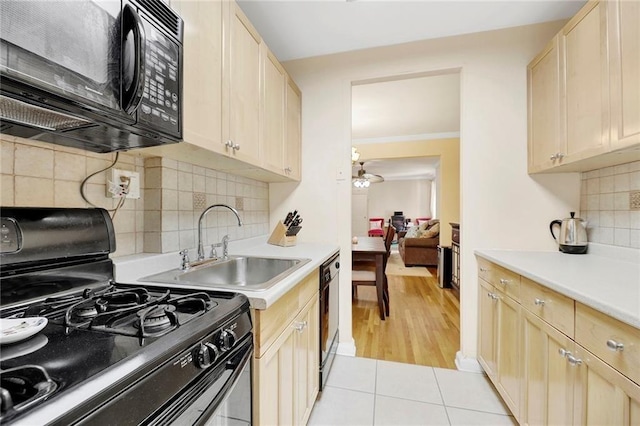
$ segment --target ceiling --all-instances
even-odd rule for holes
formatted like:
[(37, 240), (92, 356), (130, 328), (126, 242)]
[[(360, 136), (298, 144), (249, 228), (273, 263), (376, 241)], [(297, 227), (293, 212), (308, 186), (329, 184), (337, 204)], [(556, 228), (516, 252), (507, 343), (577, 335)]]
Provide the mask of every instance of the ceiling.
[[(290, 60), (408, 42), (498, 29), (569, 18), (577, 12), (586, 0), (503, 0), (497, 1), (465, 0), (429, 0), (413, 1), (391, 0), (236, 0), (281, 63)], [(353, 86), (352, 99), (352, 138), (354, 144), (450, 137), (458, 137), (460, 122), (460, 88), (459, 73), (382, 82)], [(365, 171), (381, 175), (387, 180), (425, 178), (433, 179), (439, 158), (423, 158), (388, 159), (366, 160)], [(357, 163), (353, 169), (355, 175), (359, 168)]]
[(460, 120), (460, 73), (455, 73), (358, 85), (352, 86), (352, 144), (401, 141), (410, 139), (419, 140), (459, 136)]
[(413, 1), (391, 0), (384, 1), (368, 0), (347, 1), (343, 0), (238, 0), (239, 5), (264, 39), (271, 50), (281, 62), (296, 59), (394, 44), (498, 29), (563, 19), (573, 16), (586, 0), (514, 0), (491, 1), (472, 0), (462, 1), (431, 0)]

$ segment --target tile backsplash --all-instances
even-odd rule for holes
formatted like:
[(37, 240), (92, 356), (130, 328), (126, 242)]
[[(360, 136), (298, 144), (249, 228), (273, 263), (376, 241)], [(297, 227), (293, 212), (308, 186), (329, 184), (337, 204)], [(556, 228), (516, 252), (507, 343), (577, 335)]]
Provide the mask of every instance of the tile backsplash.
[(581, 217), (588, 221), (587, 228), (589, 241), (610, 245), (625, 247), (640, 248), (640, 161), (629, 163), (582, 173), (581, 196)]
[(203, 244), (208, 245), (219, 242), (225, 234), (232, 240), (247, 238), (266, 234), (268, 230), (269, 213), (268, 198), (268, 184), (261, 182), (164, 158), (153, 157), (145, 159), (145, 225), (144, 252), (169, 252), (197, 246), (198, 220), (205, 208), (213, 204), (225, 204), (237, 209), (244, 225), (238, 228), (236, 216), (229, 210), (224, 208), (213, 209), (203, 220)]
[[(268, 184), (254, 180), (157, 157), (144, 157), (138, 151), (120, 154), (116, 168), (140, 173), (141, 199), (128, 199), (114, 217), (117, 250), (113, 255), (118, 256), (147, 252), (168, 252), (196, 246), (198, 217), (207, 205), (222, 202), (238, 209), (245, 226), (238, 228), (232, 213), (221, 208), (211, 212), (206, 219), (205, 242), (218, 242), (223, 235), (228, 234), (232, 240), (263, 235), (268, 232)], [(101, 154), (0, 134), (1, 151), (0, 156), (0, 206), (80, 207), (91, 207), (80, 195), (80, 183), (89, 175), (112, 164), (116, 154)], [(85, 195), (91, 203), (107, 209), (116, 208), (117, 200), (106, 197), (107, 172), (101, 172), (87, 181)]]

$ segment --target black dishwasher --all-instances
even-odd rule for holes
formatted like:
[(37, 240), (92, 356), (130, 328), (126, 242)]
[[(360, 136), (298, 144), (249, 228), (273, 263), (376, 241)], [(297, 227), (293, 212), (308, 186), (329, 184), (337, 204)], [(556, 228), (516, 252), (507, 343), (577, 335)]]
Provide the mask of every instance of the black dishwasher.
[(320, 306), (319, 330), (320, 342), (320, 372), (319, 389), (322, 391), (326, 383), (329, 372), (337, 351), (339, 331), (339, 269), (340, 265), (339, 260), (339, 252), (337, 252), (320, 266), (320, 292), (319, 296)]

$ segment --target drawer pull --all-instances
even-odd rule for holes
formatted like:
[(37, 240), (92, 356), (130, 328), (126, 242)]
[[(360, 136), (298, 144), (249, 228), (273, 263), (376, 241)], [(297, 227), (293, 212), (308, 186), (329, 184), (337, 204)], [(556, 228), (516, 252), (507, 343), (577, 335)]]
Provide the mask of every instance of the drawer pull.
[(571, 352), (564, 349), (565, 348), (560, 348), (558, 351), (561, 357), (566, 357), (572, 354), (571, 353)]
[(573, 356), (573, 355), (569, 353), (566, 357), (569, 363), (573, 366), (578, 366), (582, 364), (582, 360)]
[(494, 293), (489, 292), (488, 294), (487, 292), (487, 296), (494, 300), (497, 300), (499, 297)]
[(302, 332), (307, 325), (307, 321), (303, 321), (301, 322), (297, 322), (294, 326), (294, 327), (297, 331)]
[(610, 350), (615, 351), (620, 351), (620, 352), (624, 350), (624, 344), (622, 343), (617, 342), (613, 340), (608, 340), (606, 343), (607, 346)]
[(479, 268), (481, 272), (487, 272), (488, 270), (488, 269), (481, 267)]
[(501, 279), (499, 280), (500, 284), (505, 285), (510, 283), (510, 280), (505, 279)]
[(537, 298), (534, 301), (534, 303), (535, 305), (543, 307), (545, 304), (545, 300), (544, 300)]

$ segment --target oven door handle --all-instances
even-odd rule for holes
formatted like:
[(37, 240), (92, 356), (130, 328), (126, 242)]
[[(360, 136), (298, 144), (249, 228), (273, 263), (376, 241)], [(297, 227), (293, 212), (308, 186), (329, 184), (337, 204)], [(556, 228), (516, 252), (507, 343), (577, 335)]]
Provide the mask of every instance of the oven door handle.
[[(222, 406), (222, 402), (232, 393), (238, 381), (238, 379), (252, 359), (253, 355), (253, 344), (250, 340), (246, 348), (241, 349), (245, 352), (237, 366), (234, 367), (232, 374), (221, 389), (208, 407), (204, 410), (202, 414), (194, 425), (195, 426), (203, 426), (209, 422), (209, 420), (215, 416), (218, 409)], [(252, 405), (253, 401), (249, 401), (250, 405)]]

